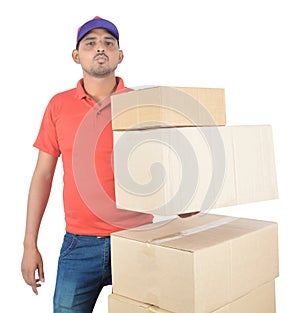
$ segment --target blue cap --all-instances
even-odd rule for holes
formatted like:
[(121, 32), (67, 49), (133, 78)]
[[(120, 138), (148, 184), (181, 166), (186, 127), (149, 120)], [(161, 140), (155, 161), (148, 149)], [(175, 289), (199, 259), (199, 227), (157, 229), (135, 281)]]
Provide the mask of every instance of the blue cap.
[(96, 17), (82, 25), (78, 30), (76, 45), (77, 47), (80, 41), (87, 33), (96, 28), (101, 28), (105, 29), (110, 33), (119, 41), (119, 33), (117, 28), (113, 23), (98, 16), (96, 16)]

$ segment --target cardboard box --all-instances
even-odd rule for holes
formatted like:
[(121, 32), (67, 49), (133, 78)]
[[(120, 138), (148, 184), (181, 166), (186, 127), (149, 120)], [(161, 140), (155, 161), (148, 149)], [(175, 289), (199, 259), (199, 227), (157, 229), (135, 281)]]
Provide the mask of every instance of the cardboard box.
[(225, 91), (221, 88), (207, 88), (155, 86), (114, 95), (111, 97), (112, 119), (112, 126), (113, 130), (120, 130), (139, 129), (163, 127), (192, 126), (216, 126), (225, 125), (226, 121), (225, 98)]
[(176, 313), (208, 313), (223, 307), (262, 285), (275, 279), (278, 275), (278, 251), (277, 224), (272, 222), (210, 214), (199, 215), (186, 218), (176, 218), (133, 229), (116, 232), (111, 235), (113, 289), (114, 293)]
[[(211, 313), (276, 313), (275, 283), (274, 280), (257, 288), (249, 293), (245, 295), (233, 302)], [(108, 296), (108, 303), (109, 313), (172, 313), (172, 312), (161, 309), (155, 306), (130, 299), (113, 293)]]
[(118, 208), (150, 213), (165, 216), (175, 215), (179, 213), (201, 211), (206, 212), (213, 208), (223, 207), (274, 199), (278, 198), (272, 130), (271, 125), (248, 125), (242, 126), (160, 128), (154, 129), (126, 131), (114, 131), (114, 165), (116, 204)]

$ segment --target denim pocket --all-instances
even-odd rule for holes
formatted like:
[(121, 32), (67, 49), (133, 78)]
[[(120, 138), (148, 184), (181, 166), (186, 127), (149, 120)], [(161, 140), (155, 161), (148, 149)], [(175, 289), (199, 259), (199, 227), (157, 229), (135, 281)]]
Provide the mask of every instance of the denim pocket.
[(63, 243), (61, 247), (60, 253), (60, 257), (64, 257), (65, 256), (72, 251), (75, 247), (77, 243), (77, 236), (69, 233), (66, 233), (64, 237)]

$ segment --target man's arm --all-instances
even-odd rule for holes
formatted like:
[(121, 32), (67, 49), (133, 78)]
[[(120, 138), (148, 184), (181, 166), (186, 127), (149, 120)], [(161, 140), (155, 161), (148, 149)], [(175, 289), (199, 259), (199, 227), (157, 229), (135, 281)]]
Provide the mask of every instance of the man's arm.
[[(31, 286), (34, 293), (38, 295), (37, 288), (41, 286), (40, 282), (44, 281), (43, 263), (42, 258), (37, 245), (39, 229), (44, 212), (48, 202), (57, 161), (57, 158), (40, 150), (38, 157), (37, 163), (32, 177), (28, 197), (27, 211), (26, 226), (24, 240), (24, 252), (21, 267), (23, 277), (26, 283)], [(35, 275), (37, 270), (37, 276)]]

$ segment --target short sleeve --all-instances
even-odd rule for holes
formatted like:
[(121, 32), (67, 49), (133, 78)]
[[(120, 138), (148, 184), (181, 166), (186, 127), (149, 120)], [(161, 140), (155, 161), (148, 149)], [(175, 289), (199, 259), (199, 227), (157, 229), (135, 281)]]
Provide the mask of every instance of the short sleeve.
[(55, 101), (52, 99), (49, 103), (44, 113), (44, 114), (37, 137), (33, 145), (35, 147), (42, 151), (54, 156), (59, 157), (61, 153), (59, 146), (57, 135), (56, 126), (56, 122), (57, 120), (55, 106)]

